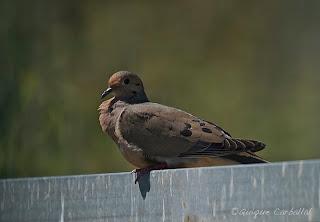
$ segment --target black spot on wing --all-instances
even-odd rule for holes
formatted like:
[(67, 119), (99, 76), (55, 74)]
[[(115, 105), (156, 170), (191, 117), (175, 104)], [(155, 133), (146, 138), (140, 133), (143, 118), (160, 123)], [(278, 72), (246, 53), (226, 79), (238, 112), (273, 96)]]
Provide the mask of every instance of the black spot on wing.
[(180, 131), (180, 133), (182, 136), (189, 137), (192, 135), (192, 131), (190, 130), (191, 128), (191, 124), (187, 123), (184, 123), (185, 125), (184, 129)]
[(190, 137), (192, 134), (191, 130), (187, 129), (184, 129), (181, 131), (180, 132), (181, 135), (186, 137)]
[(202, 130), (203, 132), (208, 133), (212, 133), (212, 130), (208, 128), (203, 127)]

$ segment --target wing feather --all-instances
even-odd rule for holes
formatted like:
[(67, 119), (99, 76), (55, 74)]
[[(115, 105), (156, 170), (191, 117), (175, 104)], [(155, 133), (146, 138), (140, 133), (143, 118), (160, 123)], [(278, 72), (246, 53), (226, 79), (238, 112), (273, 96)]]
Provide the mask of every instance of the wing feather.
[(131, 105), (125, 108), (121, 116), (118, 120), (119, 129), (123, 138), (130, 144), (134, 145), (140, 148), (149, 156), (175, 157), (218, 156), (222, 156), (240, 153), (238, 152), (249, 151), (255, 152), (254, 149), (257, 149), (257, 144), (262, 147), (262, 144), (251, 140), (232, 139), (230, 135), (220, 127), (210, 122), (205, 121), (181, 110), (154, 103), (146, 103)]

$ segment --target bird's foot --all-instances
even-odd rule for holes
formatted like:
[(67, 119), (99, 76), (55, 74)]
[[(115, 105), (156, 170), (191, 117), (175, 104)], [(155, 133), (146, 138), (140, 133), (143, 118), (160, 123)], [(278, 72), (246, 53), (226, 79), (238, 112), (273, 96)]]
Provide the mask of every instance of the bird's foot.
[(155, 165), (139, 169), (135, 169), (130, 173), (134, 173), (135, 175), (135, 185), (139, 179), (145, 175), (149, 173), (151, 172), (149, 171), (155, 170), (168, 169), (168, 167), (167, 163), (162, 163)]

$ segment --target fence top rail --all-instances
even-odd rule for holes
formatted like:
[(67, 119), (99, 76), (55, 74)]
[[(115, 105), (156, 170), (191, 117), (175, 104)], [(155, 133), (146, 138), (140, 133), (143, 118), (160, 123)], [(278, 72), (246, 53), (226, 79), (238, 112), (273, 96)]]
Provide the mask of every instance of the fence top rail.
[(138, 183), (134, 185), (134, 176), (130, 173), (118, 173), (83, 175), (5, 179), (0, 179), (0, 221), (222, 221), (284, 221), (320, 221), (320, 160), (307, 160), (264, 164), (178, 169), (154, 171), (142, 178)]

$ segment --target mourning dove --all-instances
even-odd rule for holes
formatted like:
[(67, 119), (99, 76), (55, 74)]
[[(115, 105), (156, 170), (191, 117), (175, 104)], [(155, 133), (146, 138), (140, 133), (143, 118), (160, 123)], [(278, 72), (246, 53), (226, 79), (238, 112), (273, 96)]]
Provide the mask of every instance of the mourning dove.
[(101, 103), (98, 109), (100, 113), (99, 119), (102, 130), (110, 135), (119, 148), (124, 158), (136, 167), (141, 168), (137, 171), (167, 168), (194, 167), (237, 164), (264, 163), (267, 162), (253, 153), (266, 147), (264, 143), (253, 140), (232, 138), (230, 134), (215, 124), (197, 117), (179, 109), (155, 103), (149, 102), (141, 79), (135, 74), (128, 71), (119, 71), (111, 76), (108, 82), (108, 88), (102, 93), (102, 98), (111, 93), (115, 96)]

